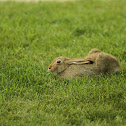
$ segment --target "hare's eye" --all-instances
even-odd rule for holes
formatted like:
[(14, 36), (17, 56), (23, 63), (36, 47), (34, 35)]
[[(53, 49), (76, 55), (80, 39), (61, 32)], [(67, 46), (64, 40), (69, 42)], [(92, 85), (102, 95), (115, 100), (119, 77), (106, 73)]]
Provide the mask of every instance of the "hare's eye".
[(60, 64), (61, 62), (61, 60), (57, 60), (57, 63)]

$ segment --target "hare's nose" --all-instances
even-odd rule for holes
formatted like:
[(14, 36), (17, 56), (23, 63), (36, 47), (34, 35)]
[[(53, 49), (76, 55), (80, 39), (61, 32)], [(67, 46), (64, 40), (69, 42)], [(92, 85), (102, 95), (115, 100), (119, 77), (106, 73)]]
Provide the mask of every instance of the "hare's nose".
[(49, 65), (48, 69), (50, 70), (51, 69), (51, 65)]

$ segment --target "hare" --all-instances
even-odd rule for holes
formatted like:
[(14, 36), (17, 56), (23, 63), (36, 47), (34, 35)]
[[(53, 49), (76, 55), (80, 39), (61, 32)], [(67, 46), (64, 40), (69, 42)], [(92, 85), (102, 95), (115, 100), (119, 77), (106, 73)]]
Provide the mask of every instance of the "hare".
[(119, 62), (117, 61), (116, 57), (113, 56), (109, 54), (103, 52), (97, 49), (92, 49), (86, 57), (82, 58), (73, 58), (63, 57), (63, 56), (55, 58), (49, 66), (48, 69), (50, 72), (54, 72), (57, 76), (59, 76), (64, 79), (84, 76), (89, 76), (105, 74), (119, 73), (121, 71), (121, 67)]

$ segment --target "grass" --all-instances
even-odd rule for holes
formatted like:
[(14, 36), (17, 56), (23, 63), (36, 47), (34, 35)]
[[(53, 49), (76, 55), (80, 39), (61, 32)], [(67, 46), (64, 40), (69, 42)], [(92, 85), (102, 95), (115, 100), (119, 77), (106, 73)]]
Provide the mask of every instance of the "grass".
[[(55, 2), (33, 3), (24, 3), (6, 2), (0, 3), (0, 78), (0, 124), (4, 126), (19, 125), (25, 126), (29, 125), (66, 126), (77, 125), (86, 126), (122, 126), (126, 125), (126, 24), (125, 22), (126, 18), (125, 14), (126, 14), (125, 0), (117, 1), (88, 0), (90, 1), (74, 2), (67, 2), (61, 3)], [(67, 81), (68, 80), (55, 79), (55, 76), (51, 73), (47, 72), (48, 65), (51, 63), (54, 58), (59, 56), (76, 57), (85, 57), (92, 48), (97, 48), (115, 56), (121, 61), (122, 71), (119, 75), (96, 77), (92, 78), (84, 77), (81, 79), (74, 79)]]

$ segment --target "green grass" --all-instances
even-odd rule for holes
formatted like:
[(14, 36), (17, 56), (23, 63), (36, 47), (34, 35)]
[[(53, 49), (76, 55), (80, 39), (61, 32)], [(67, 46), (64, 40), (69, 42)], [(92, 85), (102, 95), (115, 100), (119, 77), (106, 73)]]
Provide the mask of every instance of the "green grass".
[[(93, 0), (85, 1), (79, 2), (72, 2), (60, 3), (56, 2), (32, 3), (16, 3), (6, 2), (0, 3), (0, 124), (4, 126), (18, 125), (25, 126), (45, 125), (48, 126), (72, 126), (70, 125), (79, 126), (77, 125), (86, 126), (122, 126), (126, 125), (126, 6), (126, 1), (124, 0), (119, 1), (115, 0), (107, 1)], [(55, 57), (61, 56), (66, 56), (71, 58), (76, 57), (85, 57), (92, 48), (97, 48), (115, 56), (120, 60), (122, 68), (122, 72), (118, 75), (89, 78), (84, 76), (82, 79), (74, 79), (67, 81), (68, 80), (55, 79), (55, 76), (51, 73), (46, 72), (49, 65)]]

